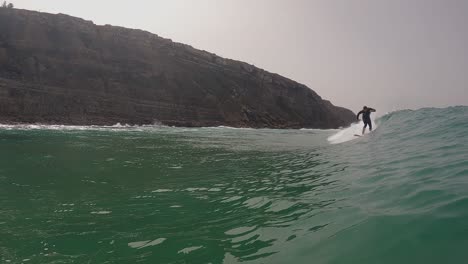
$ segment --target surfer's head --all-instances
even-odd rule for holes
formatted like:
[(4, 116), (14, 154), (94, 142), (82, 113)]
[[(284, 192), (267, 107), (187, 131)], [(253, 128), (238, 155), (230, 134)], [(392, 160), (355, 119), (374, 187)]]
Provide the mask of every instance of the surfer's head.
[(363, 109), (366, 110), (367, 110), (367, 106), (364, 106)]

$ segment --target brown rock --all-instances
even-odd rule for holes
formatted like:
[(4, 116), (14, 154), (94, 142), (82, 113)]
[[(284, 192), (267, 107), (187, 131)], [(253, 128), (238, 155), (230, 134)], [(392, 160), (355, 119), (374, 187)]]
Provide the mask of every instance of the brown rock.
[(106, 125), (119, 123), (138, 124), (159, 123), (178, 126), (216, 126), (290, 128), (335, 128), (349, 124), (356, 118), (350, 110), (333, 106), (307, 87), (296, 82), (245, 63), (222, 58), (211, 53), (195, 49), (187, 45), (176, 43), (145, 31), (109, 26), (98, 26), (89, 21), (60, 14), (56, 15), (16, 9), (0, 9), (0, 122), (54, 123), (84, 125)]

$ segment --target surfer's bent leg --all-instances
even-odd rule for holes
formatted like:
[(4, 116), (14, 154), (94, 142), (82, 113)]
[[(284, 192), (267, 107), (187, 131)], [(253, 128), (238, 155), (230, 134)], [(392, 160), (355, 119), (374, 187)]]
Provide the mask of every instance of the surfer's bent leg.
[(366, 127), (368, 126), (368, 123), (365, 119), (364, 122), (364, 126), (362, 132), (363, 136), (364, 135)]
[(369, 129), (371, 132), (372, 130), (372, 122), (370, 120), (368, 121)]

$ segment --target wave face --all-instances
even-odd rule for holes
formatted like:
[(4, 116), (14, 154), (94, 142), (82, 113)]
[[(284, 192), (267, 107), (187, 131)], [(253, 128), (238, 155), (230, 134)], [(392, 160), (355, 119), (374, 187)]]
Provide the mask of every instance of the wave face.
[(390, 113), (376, 120), (377, 130), (363, 137), (347, 140), (353, 129), (361, 130), (360, 125), (339, 131), (313, 130), (288, 130), (211, 128), (125, 127), (0, 126), (0, 263), (190, 263), (465, 263), (468, 256), (468, 107), (452, 107), (443, 109), (406, 110)]

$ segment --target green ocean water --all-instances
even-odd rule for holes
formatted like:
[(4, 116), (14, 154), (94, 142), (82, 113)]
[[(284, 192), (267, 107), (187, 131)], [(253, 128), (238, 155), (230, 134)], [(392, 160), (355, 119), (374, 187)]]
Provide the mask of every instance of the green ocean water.
[(4, 126), (0, 127), (0, 263), (468, 263), (468, 107), (398, 111), (384, 116), (377, 120), (378, 129), (362, 138), (353, 137), (358, 126), (340, 131), (304, 130), (267, 130), (216, 128), (113, 127), (109, 128), (90, 127)]

